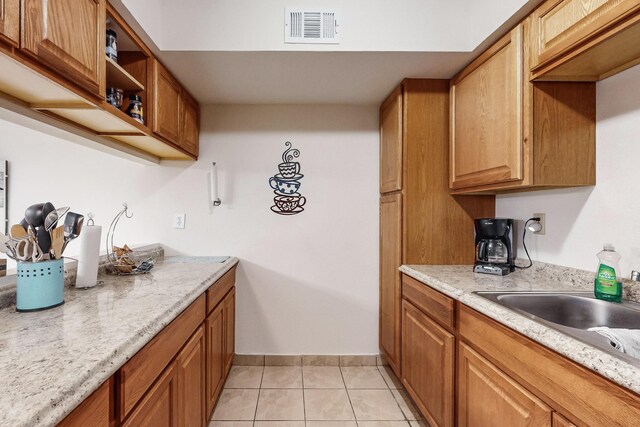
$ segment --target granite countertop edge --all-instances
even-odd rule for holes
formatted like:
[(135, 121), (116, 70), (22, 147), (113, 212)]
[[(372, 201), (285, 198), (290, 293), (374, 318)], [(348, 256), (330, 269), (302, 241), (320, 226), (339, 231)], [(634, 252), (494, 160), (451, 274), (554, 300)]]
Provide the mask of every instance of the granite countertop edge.
[(186, 296), (178, 301), (169, 309), (152, 319), (124, 344), (114, 349), (111, 356), (99, 363), (98, 371), (92, 370), (79, 374), (74, 384), (60, 391), (60, 397), (51, 399), (49, 405), (33, 415), (30, 419), (25, 421), (25, 425), (55, 425), (61, 421), (68, 415), (83, 401), (95, 391), (131, 358), (211, 286), (214, 282), (239, 263), (239, 258), (231, 257), (222, 264), (222, 268), (204, 279)]
[[(595, 347), (577, 340), (476, 294), (471, 291), (459, 288), (439, 278), (417, 270), (412, 266), (404, 265), (399, 268), (401, 272), (440, 292), (457, 300), (467, 306), (520, 333), (550, 349), (599, 374), (621, 386), (640, 394), (640, 369)], [(438, 266), (429, 266), (433, 268)]]

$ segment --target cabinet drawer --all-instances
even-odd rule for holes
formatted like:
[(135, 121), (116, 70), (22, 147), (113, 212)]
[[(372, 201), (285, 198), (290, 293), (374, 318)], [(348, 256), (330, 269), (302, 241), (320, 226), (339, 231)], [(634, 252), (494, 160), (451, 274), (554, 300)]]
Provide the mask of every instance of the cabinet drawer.
[(640, 397), (612, 383), (604, 378), (508, 328), (465, 306), (460, 305), (458, 322), (461, 337), (517, 382), (523, 385), (546, 403), (578, 425), (635, 426), (640, 418)]
[(109, 427), (113, 412), (113, 403), (112, 399), (113, 393), (113, 376), (104, 383), (65, 418), (62, 422), (58, 424), (58, 427), (89, 426), (99, 427), (100, 426)]
[(211, 312), (222, 300), (235, 284), (236, 266), (235, 266), (226, 273), (211, 286), (207, 291), (207, 314)]
[(403, 275), (402, 280), (402, 296), (442, 325), (452, 330), (455, 324), (455, 309), (454, 300), (446, 296), (409, 276)]
[(203, 294), (155, 337), (120, 369), (119, 402), (119, 412), (121, 420), (125, 418), (165, 368), (169, 364), (199, 325), (205, 320), (205, 298)]

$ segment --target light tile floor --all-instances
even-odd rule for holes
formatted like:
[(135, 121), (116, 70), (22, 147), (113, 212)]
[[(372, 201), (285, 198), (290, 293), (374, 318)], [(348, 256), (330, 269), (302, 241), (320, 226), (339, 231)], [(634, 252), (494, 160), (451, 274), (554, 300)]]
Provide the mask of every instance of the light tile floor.
[(388, 367), (380, 366), (348, 367), (326, 366), (233, 366), (208, 427), (427, 427), (398, 380)]

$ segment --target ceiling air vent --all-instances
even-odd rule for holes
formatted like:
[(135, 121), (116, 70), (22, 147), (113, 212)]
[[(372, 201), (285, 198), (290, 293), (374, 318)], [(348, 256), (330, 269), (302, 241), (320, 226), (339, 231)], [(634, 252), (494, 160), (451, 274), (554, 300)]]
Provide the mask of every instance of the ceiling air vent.
[(335, 11), (321, 10), (313, 10), (285, 9), (285, 43), (304, 43), (327, 44), (339, 44), (337, 15)]

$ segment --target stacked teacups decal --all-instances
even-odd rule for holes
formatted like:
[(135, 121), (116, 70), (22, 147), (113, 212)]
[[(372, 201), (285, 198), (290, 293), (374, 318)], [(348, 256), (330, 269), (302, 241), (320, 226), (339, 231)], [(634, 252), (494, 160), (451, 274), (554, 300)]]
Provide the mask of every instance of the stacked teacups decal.
[(274, 201), (275, 205), (271, 207), (272, 212), (282, 215), (294, 215), (304, 211), (303, 207), (306, 202), (306, 198), (300, 194), (301, 180), (303, 176), (300, 172), (300, 163), (292, 160), (300, 156), (299, 150), (292, 148), (292, 143), (287, 141), (285, 145), (287, 148), (282, 156), (282, 162), (278, 166), (279, 173), (270, 178), (269, 183), (275, 194)]

